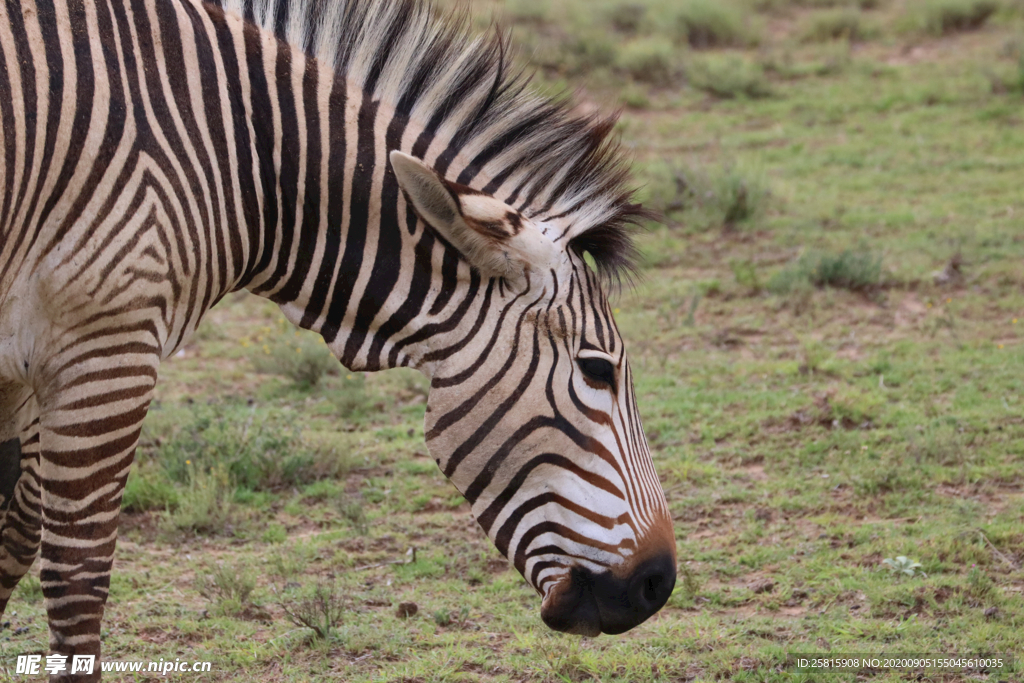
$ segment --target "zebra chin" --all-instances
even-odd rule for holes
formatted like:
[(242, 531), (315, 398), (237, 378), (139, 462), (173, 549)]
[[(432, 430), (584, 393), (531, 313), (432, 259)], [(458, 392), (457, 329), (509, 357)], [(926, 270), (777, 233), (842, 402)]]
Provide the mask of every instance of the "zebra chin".
[(603, 633), (613, 635), (623, 633), (642, 623), (658, 611), (667, 601), (675, 585), (676, 575), (674, 556), (666, 554), (654, 557), (643, 562), (625, 578), (618, 577), (611, 571), (596, 573), (585, 567), (575, 566), (556, 584), (548, 590), (543, 601), (541, 612), (542, 619), (549, 628), (562, 632), (593, 637)]

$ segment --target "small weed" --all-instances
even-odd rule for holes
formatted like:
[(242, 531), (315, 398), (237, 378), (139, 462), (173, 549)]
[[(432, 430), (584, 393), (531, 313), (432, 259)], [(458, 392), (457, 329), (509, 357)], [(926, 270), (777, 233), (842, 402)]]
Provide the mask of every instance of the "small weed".
[[(799, 368), (800, 374), (808, 374), (813, 375), (822, 372), (826, 364), (832, 357), (832, 353), (823, 343), (810, 339), (806, 339), (801, 342), (800, 354), (802, 362)], [(831, 404), (829, 408), (831, 412)]]
[(1015, 68), (1009, 73), (987, 70), (986, 74), (989, 79), (993, 94), (999, 95), (1003, 94), (1024, 95), (1024, 51), (1017, 58), (1017, 62)]
[(795, 265), (777, 272), (769, 281), (767, 287), (769, 291), (775, 294), (788, 294), (806, 281), (819, 288), (829, 287), (857, 292), (866, 292), (877, 288), (881, 282), (881, 258), (866, 249), (845, 250), (837, 254), (832, 254), (825, 252), (813, 252), (803, 255)]
[(342, 622), (346, 610), (343, 599), (338, 595), (338, 588), (334, 582), (321, 579), (317, 583), (311, 595), (288, 602), (281, 601), (281, 608), (295, 625), (311, 629), (316, 639), (325, 641), (334, 639), (337, 635), (337, 628)]
[(339, 364), (320, 337), (296, 329), (292, 334), (286, 333), (278, 335), (276, 339), (268, 340), (257, 348), (251, 359), (256, 372), (286, 376), (297, 384), (310, 387), (317, 386), (324, 375), (338, 370)]
[(994, 0), (930, 0), (918, 2), (911, 10), (910, 25), (920, 32), (934, 36), (939, 36), (979, 29), (999, 9), (1000, 4)]
[(668, 40), (655, 36), (629, 42), (619, 50), (616, 60), (616, 66), (635, 80), (656, 85), (668, 85), (678, 77), (680, 71), (674, 47)]
[(693, 60), (686, 70), (692, 86), (713, 96), (722, 99), (760, 99), (770, 97), (775, 94), (760, 65), (751, 63), (741, 58), (729, 55), (724, 57), (712, 56)]
[(816, 51), (816, 57), (807, 61), (796, 61), (792, 53), (787, 50), (779, 54), (769, 53), (759, 61), (765, 71), (779, 78), (790, 80), (802, 79), (812, 77), (826, 77), (840, 74), (848, 68), (851, 62), (851, 50), (849, 42), (835, 42), (825, 44)]
[(881, 280), (881, 258), (866, 250), (845, 250), (837, 255), (823, 253), (812, 259), (809, 277), (811, 283), (818, 287), (830, 287), (855, 291), (866, 291), (877, 286)]
[(970, 568), (967, 578), (967, 589), (970, 595), (975, 598), (980, 600), (989, 599), (997, 593), (995, 584), (987, 574), (975, 565)]
[(647, 11), (647, 7), (644, 3), (631, 2), (614, 4), (608, 11), (608, 22), (619, 32), (630, 35), (635, 34), (641, 30)]
[(703, 231), (719, 228), (732, 229), (739, 225), (753, 222), (763, 214), (770, 194), (761, 174), (728, 163), (718, 168), (684, 168), (667, 164), (651, 169), (653, 176), (648, 184), (649, 204), (695, 231)]
[(207, 470), (188, 462), (187, 488), (179, 492), (177, 507), (167, 512), (164, 521), (166, 527), (175, 531), (189, 531), (201, 534), (215, 535), (232, 532), (240, 518), (239, 512), (232, 500), (234, 488), (231, 484), (227, 468), (224, 464), (215, 465)]
[(869, 10), (878, 9), (883, 4), (883, 0), (758, 0), (754, 0), (754, 8), (759, 11), (772, 12), (785, 12), (790, 10), (794, 7), (798, 7), (810, 9), (826, 9), (853, 6), (863, 10)]
[(787, 267), (773, 274), (767, 283), (766, 288), (770, 293), (780, 295), (786, 295), (803, 288), (810, 288), (809, 279), (806, 272), (797, 263), (797, 267)]
[(580, 32), (558, 47), (545, 65), (572, 74), (585, 74), (597, 69), (615, 66), (619, 50), (617, 45), (605, 31), (597, 29), (582, 29)]
[(251, 567), (241, 564), (237, 565), (219, 563), (196, 571), (195, 582), (196, 590), (204, 597), (213, 602), (217, 612), (227, 615), (236, 615), (244, 612), (252, 607), (251, 598), (257, 582), (255, 572)]
[(695, 324), (695, 315), (704, 294), (700, 288), (695, 288), (692, 295), (686, 317), (681, 324), (686, 327), (693, 327)]
[(705, 297), (716, 297), (722, 293), (722, 288), (720, 280), (716, 279), (702, 281), (697, 284), (698, 290), (701, 295)]
[(592, 668), (592, 664), (586, 656), (586, 652), (580, 652), (582, 639), (554, 639), (542, 644), (538, 643), (538, 652), (543, 658), (556, 680), (568, 683), (574, 683), (595, 680), (600, 680)]
[(894, 559), (890, 558), (883, 559), (883, 564), (886, 565), (892, 575), (897, 576), (906, 576), (913, 577), (917, 575), (927, 577), (927, 574), (921, 570), (922, 564), (912, 560), (905, 556), (898, 556)]
[(682, 563), (679, 568), (679, 579), (671, 597), (671, 604), (675, 607), (684, 608), (692, 606), (700, 594), (702, 587), (702, 583), (699, 576), (688, 563)]
[(269, 558), (268, 563), (272, 574), (286, 580), (303, 573), (308, 565), (308, 557), (302, 552), (297, 552), (295, 547), (286, 549), (282, 549), (273, 553)]
[(362, 534), (366, 533), (368, 529), (368, 520), (365, 511), (365, 507), (363, 503), (359, 501), (343, 501), (339, 502), (337, 508), (342, 518), (357, 531)]
[(865, 25), (861, 13), (855, 8), (846, 7), (815, 14), (810, 18), (801, 31), (801, 37), (804, 42), (826, 42), (836, 40), (846, 40), (852, 42), (859, 42), (868, 38), (872, 32)]
[(362, 374), (346, 372), (341, 378), (340, 386), (332, 389), (328, 397), (337, 409), (340, 417), (352, 420), (357, 420), (365, 418), (373, 412), (374, 402), (366, 392), (365, 379)]
[(712, 179), (710, 197), (705, 193), (706, 202), (720, 218), (722, 227), (732, 228), (742, 223), (750, 222), (760, 214), (768, 196), (768, 192), (760, 175), (743, 172), (734, 166), (728, 165)]
[(885, 405), (884, 401), (877, 391), (865, 391), (849, 386), (838, 389), (829, 399), (834, 421), (847, 428), (859, 427), (864, 428), (869, 427), (879, 420)]
[(122, 498), (122, 510), (129, 512), (141, 512), (149, 510), (159, 510), (172, 509), (178, 505), (178, 492), (172, 482), (168, 480), (162, 469), (155, 463), (136, 463), (129, 476)]
[(32, 604), (42, 601), (43, 597), (42, 585), (38, 576), (33, 572), (28, 572), (19, 580), (13, 599)]
[(268, 526), (261, 535), (261, 539), (264, 543), (275, 544), (284, 542), (287, 538), (287, 531), (283, 525), (274, 523)]
[(954, 424), (950, 424), (944, 421), (938, 421), (928, 426), (919, 425), (917, 429), (907, 431), (908, 453), (914, 456), (916, 463), (935, 463), (946, 467), (957, 466), (963, 467), (966, 461), (967, 445), (963, 429)]
[(758, 42), (745, 23), (743, 13), (735, 6), (722, 0), (684, 0), (679, 7), (676, 21), (677, 39), (696, 49), (745, 46)]
[(755, 296), (760, 293), (763, 287), (755, 266), (749, 259), (742, 261), (734, 261), (730, 263), (737, 285), (744, 289), (749, 296)]

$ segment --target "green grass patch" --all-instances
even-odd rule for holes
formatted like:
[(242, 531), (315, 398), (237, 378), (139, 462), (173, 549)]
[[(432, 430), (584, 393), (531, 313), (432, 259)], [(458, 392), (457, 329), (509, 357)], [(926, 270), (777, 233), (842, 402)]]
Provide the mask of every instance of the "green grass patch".
[(727, 1), (703, 0), (684, 0), (678, 5), (675, 21), (678, 40), (687, 44), (694, 49), (703, 49), (727, 47), (738, 47), (756, 44), (758, 40), (757, 34), (749, 25), (740, 6)]
[(259, 342), (252, 356), (253, 367), (257, 372), (282, 375), (303, 386), (314, 387), (320, 383), (322, 377), (330, 373), (337, 373), (340, 365), (319, 335), (296, 329), (291, 331), (287, 329), (271, 335)]
[(908, 8), (907, 25), (924, 34), (935, 36), (941, 36), (960, 32), (976, 30), (982, 27), (1002, 6), (995, 0), (919, 0)]
[(159, 440), (149, 458), (161, 466), (170, 480), (178, 484), (187, 484), (195, 481), (196, 473), (222, 467), (232, 486), (255, 491), (268, 490), (307, 483), (323, 477), (343, 473), (347, 465), (345, 458), (331, 452), (317, 452), (304, 444), (298, 431), (288, 424), (284, 414), (239, 402), (205, 404), (193, 403), (174, 413), (184, 421), (169, 428), (170, 434)]
[(691, 86), (720, 99), (761, 99), (771, 97), (775, 91), (760, 65), (732, 55), (720, 56), (715, 55), (691, 59), (687, 65), (687, 73)]
[(616, 66), (636, 81), (663, 86), (669, 85), (681, 75), (681, 66), (675, 46), (666, 38), (654, 37), (631, 41), (619, 49), (616, 59)]
[(856, 8), (848, 7), (843, 7), (813, 14), (806, 22), (800, 31), (801, 39), (805, 42), (825, 42), (837, 40), (844, 40), (854, 42), (860, 42), (868, 39), (876, 33), (866, 22), (862, 12)]
[(666, 164), (650, 168), (645, 190), (647, 202), (674, 223), (678, 223), (688, 230), (701, 231), (724, 228), (729, 229), (755, 224), (765, 213), (771, 195), (763, 174), (756, 170), (741, 167), (731, 162), (720, 166), (704, 167), (696, 165)]
[(767, 290), (777, 294), (787, 294), (797, 291), (807, 283), (819, 287), (829, 287), (857, 292), (868, 292), (877, 288), (882, 282), (882, 258), (866, 249), (846, 250), (836, 253), (813, 251), (804, 255), (792, 266), (787, 267), (774, 274), (767, 284)]

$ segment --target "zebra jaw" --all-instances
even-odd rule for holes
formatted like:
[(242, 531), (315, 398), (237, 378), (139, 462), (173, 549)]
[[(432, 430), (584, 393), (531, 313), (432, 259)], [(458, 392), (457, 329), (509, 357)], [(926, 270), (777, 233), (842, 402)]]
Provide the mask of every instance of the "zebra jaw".
[(472, 189), (446, 180), (419, 159), (395, 150), (390, 153), (390, 160), (400, 186), (419, 217), (462, 253), (468, 262), (487, 277), (499, 277), (519, 283), (523, 282), (527, 272), (533, 268), (545, 270), (561, 262), (564, 253), (534, 224), (514, 208), (495, 198)]

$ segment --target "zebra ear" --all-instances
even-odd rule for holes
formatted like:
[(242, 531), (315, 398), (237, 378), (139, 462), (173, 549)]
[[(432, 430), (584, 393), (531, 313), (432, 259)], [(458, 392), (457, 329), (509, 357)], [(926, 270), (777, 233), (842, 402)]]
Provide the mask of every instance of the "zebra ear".
[(419, 216), (448, 237), (446, 228), (460, 222), (461, 212), (458, 201), (449, 190), (444, 180), (432, 169), (416, 158), (396, 150), (391, 152), (390, 159), (399, 184)]
[(554, 258), (554, 245), (536, 230), (524, 230), (524, 220), (520, 213), (501, 201), (467, 187), (447, 181), (420, 160), (396, 150), (390, 153), (390, 159), (399, 184), (419, 216), (461, 252), (471, 264), (487, 276), (518, 278), (530, 267), (542, 267)]

